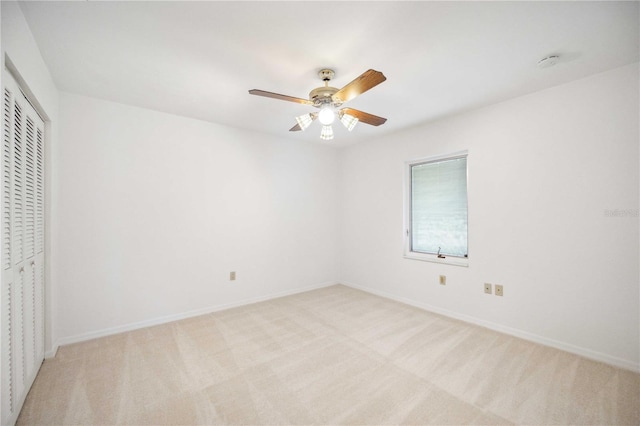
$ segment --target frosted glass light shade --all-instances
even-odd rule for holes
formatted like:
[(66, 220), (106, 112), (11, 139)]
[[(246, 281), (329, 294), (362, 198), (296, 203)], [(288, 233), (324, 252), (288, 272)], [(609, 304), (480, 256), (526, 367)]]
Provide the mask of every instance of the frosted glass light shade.
[(310, 126), (313, 121), (311, 114), (306, 114), (295, 118), (298, 124), (303, 131)]
[(320, 138), (324, 140), (329, 140), (333, 139), (334, 136), (332, 128), (330, 125), (323, 125), (321, 133)]
[(332, 108), (328, 106), (325, 106), (320, 110), (318, 118), (321, 124), (325, 125), (325, 126), (329, 125), (333, 123), (335, 119), (335, 114)]
[(355, 127), (359, 120), (355, 117), (346, 113), (341, 115), (340, 120), (345, 127), (346, 127), (348, 131), (352, 131), (354, 127)]

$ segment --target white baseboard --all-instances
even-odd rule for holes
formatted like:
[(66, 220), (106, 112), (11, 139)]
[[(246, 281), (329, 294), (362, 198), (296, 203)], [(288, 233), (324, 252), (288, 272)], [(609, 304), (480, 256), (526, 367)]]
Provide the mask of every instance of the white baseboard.
[(494, 323), (463, 314), (436, 307), (431, 305), (388, 293), (383, 291), (373, 289), (352, 283), (342, 281), (341, 284), (356, 289), (406, 304), (431, 312), (480, 326), (529, 341), (558, 349), (593, 360), (635, 372), (640, 372), (640, 364), (606, 354), (552, 339), (521, 330)]
[(190, 311), (122, 325), (66, 337), (59, 339), (53, 346), (53, 348), (45, 353), (45, 358), (54, 358), (60, 346), (76, 343), (116, 334), (148, 327), (175, 321), (233, 308), (278, 298), (304, 292), (339, 284), (337, 282), (331, 281), (312, 286), (285, 291), (241, 300), (236, 302), (218, 305)]
[(47, 359), (55, 358), (59, 345), (57, 345), (57, 344), (53, 346), (51, 350), (45, 352), (44, 356), (46, 360)]

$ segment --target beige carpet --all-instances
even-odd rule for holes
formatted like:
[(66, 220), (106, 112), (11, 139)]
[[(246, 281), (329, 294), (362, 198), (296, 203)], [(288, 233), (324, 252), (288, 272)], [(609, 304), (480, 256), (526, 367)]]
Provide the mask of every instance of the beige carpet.
[(24, 406), (18, 424), (386, 424), (640, 424), (640, 375), (426, 312), (421, 310), (343, 286), (335, 286), (163, 325), (62, 347), (55, 358), (45, 361)]

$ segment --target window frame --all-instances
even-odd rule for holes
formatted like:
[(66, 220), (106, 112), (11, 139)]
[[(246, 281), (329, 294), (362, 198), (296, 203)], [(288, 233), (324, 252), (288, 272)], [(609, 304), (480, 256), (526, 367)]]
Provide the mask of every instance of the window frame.
[[(404, 217), (403, 236), (404, 244), (403, 257), (407, 259), (419, 260), (436, 263), (467, 267), (469, 266), (468, 248), (469, 238), (468, 220), (469, 202), (469, 159), (468, 150), (404, 161), (404, 198), (403, 202), (404, 210)], [(437, 254), (433, 254), (413, 251), (411, 246), (412, 238), (412, 167), (417, 165), (455, 159), (457, 158), (466, 158), (467, 199), (467, 257), (457, 257), (448, 255), (444, 258), (438, 258)]]

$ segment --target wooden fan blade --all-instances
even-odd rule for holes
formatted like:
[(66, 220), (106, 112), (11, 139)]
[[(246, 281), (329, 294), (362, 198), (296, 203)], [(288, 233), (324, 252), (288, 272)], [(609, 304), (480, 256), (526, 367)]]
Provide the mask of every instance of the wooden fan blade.
[(334, 100), (339, 100), (344, 103), (367, 91), (385, 81), (386, 77), (381, 72), (370, 69), (362, 74), (351, 82), (349, 83), (333, 95)]
[(385, 123), (388, 119), (381, 117), (377, 116), (351, 108), (344, 108), (340, 110), (340, 111), (350, 115), (357, 118), (361, 122), (374, 126), (378, 126)]
[(313, 102), (306, 99), (298, 98), (266, 91), (254, 89), (248, 91), (250, 94), (255, 95), (271, 98), (283, 100), (297, 103), (309, 105), (313, 105)]

